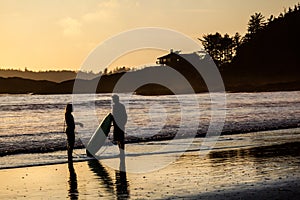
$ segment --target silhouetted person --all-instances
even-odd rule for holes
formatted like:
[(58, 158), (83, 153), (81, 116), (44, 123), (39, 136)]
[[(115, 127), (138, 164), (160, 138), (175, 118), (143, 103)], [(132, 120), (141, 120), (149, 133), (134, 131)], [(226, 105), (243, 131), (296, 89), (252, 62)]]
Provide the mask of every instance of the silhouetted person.
[(69, 195), (70, 199), (78, 199), (78, 195), (77, 180), (77, 176), (75, 170), (73, 166), (73, 162), (71, 160), (69, 163), (68, 161), (69, 175), (69, 182), (68, 180), (69, 186)]
[(125, 108), (125, 106), (119, 102), (119, 96), (117, 95), (113, 95), (112, 98), (113, 103), (112, 107), (113, 123), (114, 129), (113, 134), (113, 138), (115, 142), (117, 142), (120, 152), (120, 156), (122, 156), (124, 155), (125, 147), (125, 142), (124, 144), (125, 136), (125, 126), (127, 122), (127, 114)]
[[(68, 160), (71, 161), (72, 161), (72, 155), (75, 143), (75, 123), (74, 118), (72, 114), (73, 110), (73, 105), (71, 104), (67, 104), (66, 108), (65, 117), (65, 121), (67, 126), (66, 128), (67, 142)], [(77, 121), (76, 125), (81, 125), (79, 126), (83, 127), (83, 124), (78, 122)]]

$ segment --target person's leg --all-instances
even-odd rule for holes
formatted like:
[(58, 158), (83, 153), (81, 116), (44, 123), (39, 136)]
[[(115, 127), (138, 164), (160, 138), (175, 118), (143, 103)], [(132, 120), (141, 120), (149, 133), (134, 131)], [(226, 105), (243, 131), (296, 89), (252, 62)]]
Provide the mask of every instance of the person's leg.
[(69, 138), (68, 141), (68, 160), (71, 161), (72, 161), (72, 156), (75, 143), (75, 139), (71, 138)]
[(72, 161), (72, 159), (73, 147), (70, 143), (68, 146), (68, 160), (71, 161)]
[(118, 140), (118, 145), (120, 153), (120, 158), (123, 159), (121, 158), (125, 157), (125, 147), (124, 140), (120, 140), (119, 142)]
[(124, 141), (120, 140), (119, 142), (118, 140), (118, 145), (119, 149), (123, 149), (121, 150), (125, 151), (125, 146)]

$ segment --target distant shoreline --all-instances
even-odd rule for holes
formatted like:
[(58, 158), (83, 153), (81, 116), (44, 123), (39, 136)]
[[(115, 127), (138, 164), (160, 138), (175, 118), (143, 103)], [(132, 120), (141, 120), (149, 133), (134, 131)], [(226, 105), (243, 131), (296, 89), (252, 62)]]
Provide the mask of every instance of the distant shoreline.
[[(71, 80), (58, 83), (53, 82), (49, 81), (39, 81), (15, 77), (13, 78), (0, 78), (0, 94), (31, 94), (35, 95), (38, 94), (42, 95), (61, 94), (73, 94), (73, 87), (75, 80)], [(227, 93), (236, 93), (249, 92), (253, 93), (258, 92), (267, 92), (290, 91), (300, 91), (300, 81), (291, 81), (289, 82), (259, 83), (255, 84), (245, 84), (241, 83), (239, 84), (225, 83), (225, 89)], [(123, 74), (117, 74), (115, 75), (104, 76), (99, 83), (99, 78), (91, 80), (76, 80), (77, 81), (81, 81), (82, 86), (81, 91), (75, 92), (79, 94), (100, 93), (113, 93), (115, 85), (119, 79)], [(130, 93), (134, 92), (138, 95), (152, 96), (159, 95), (171, 95), (175, 93), (178, 94), (190, 94), (184, 91), (174, 92), (174, 93), (167, 88), (163, 87), (159, 85), (149, 85), (146, 87), (141, 87), (134, 91), (127, 90), (119, 91), (121, 93)], [(206, 93), (208, 92), (206, 88), (201, 88), (194, 93)], [(92, 88), (98, 84), (96, 91), (93, 91)], [(212, 92), (220, 92), (220, 90), (216, 89)]]

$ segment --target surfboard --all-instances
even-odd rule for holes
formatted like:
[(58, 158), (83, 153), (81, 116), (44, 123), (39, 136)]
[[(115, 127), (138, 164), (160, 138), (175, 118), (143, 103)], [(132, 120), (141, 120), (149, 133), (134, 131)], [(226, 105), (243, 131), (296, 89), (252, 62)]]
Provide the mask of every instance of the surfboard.
[(104, 144), (108, 135), (110, 131), (112, 120), (113, 122), (113, 117), (111, 113), (110, 113), (106, 115), (106, 116), (102, 121), (98, 127), (95, 131), (88, 143), (86, 148), (87, 150), (87, 155), (90, 156), (95, 155)]

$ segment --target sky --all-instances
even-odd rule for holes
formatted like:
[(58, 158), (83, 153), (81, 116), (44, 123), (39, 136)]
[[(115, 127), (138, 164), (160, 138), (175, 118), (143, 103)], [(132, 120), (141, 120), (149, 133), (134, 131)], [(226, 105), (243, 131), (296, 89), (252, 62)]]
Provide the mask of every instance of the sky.
[[(256, 12), (260, 12), (267, 18), (271, 15), (277, 16), (286, 9), (299, 3), (295, 0), (170, 0), (55, 0), (0, 0), (0, 69), (6, 69), (11, 68), (24, 70), (25, 66), (28, 70), (79, 70), (87, 56), (101, 43), (115, 35), (128, 30), (145, 27), (157, 27), (170, 29), (181, 33), (200, 43), (197, 39), (206, 34), (217, 32), (232, 35), (238, 32), (242, 35), (246, 33), (249, 17)], [(157, 57), (163, 55), (167, 51), (146, 50), (148, 51), (134, 52), (125, 55), (112, 63), (109, 67), (124, 66), (128, 67), (145, 65), (151, 62), (155, 62)]]

